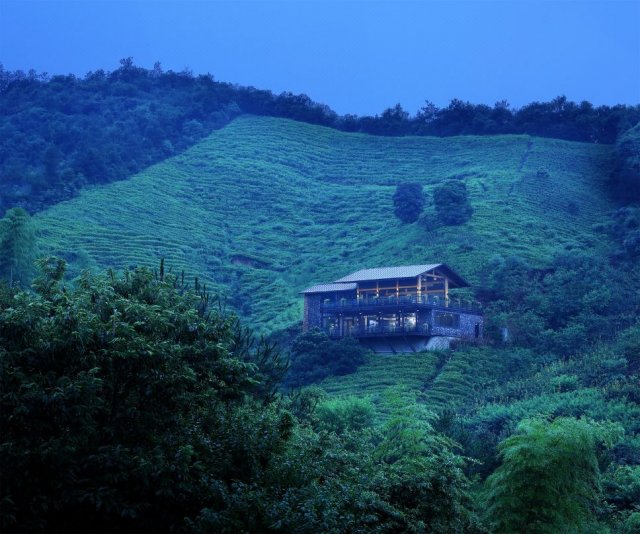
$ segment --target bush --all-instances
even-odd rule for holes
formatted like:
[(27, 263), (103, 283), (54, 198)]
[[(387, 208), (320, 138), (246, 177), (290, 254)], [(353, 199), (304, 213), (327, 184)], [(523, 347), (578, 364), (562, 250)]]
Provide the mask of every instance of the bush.
[(640, 208), (632, 207), (623, 207), (612, 213), (612, 218), (609, 227), (612, 236), (618, 243), (621, 247), (616, 254), (620, 259), (634, 259), (640, 256)]
[(396, 217), (404, 223), (412, 223), (418, 220), (423, 210), (426, 201), (423, 191), (422, 185), (418, 183), (401, 183), (397, 185), (396, 190), (393, 196), (394, 210)]
[(329, 376), (336, 375), (345, 375), (356, 371), (359, 365), (366, 361), (367, 350), (362, 347), (354, 338), (344, 338), (337, 341), (332, 340), (323, 332), (317, 328), (299, 336), (292, 345), (290, 355), (291, 364), (287, 381), (290, 386), (301, 386), (320, 381)]
[(468, 221), (472, 217), (473, 209), (469, 202), (466, 186), (462, 181), (456, 180), (448, 180), (434, 189), (433, 196), (436, 213), (441, 222), (446, 225), (460, 225)]
[(318, 405), (316, 409), (320, 429), (331, 431), (341, 434), (347, 431), (360, 431), (373, 425), (375, 414), (375, 407), (369, 398), (363, 398), (352, 396), (350, 397), (326, 400)]

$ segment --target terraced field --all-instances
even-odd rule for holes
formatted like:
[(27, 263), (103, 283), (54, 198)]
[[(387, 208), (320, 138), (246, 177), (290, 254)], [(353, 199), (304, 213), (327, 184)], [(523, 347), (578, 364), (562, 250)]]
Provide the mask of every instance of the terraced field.
[(331, 396), (347, 396), (352, 395), (368, 397), (373, 401), (378, 412), (383, 416), (388, 413), (387, 395), (391, 393), (412, 398), (417, 395), (417, 400), (426, 401), (425, 396), (420, 393), (437, 375), (440, 369), (444, 355), (434, 352), (373, 356), (368, 362), (360, 367), (356, 373), (343, 376), (329, 377), (318, 385)]
[[(356, 269), (378, 265), (447, 262), (471, 281), (477, 281), (487, 260), (495, 254), (519, 254), (535, 264), (542, 264), (559, 248), (601, 247), (606, 239), (592, 229), (612, 208), (601, 187), (609, 168), (611, 147), (521, 136), (435, 138), (415, 137), (393, 138), (351, 134), (283, 119), (243, 116), (184, 153), (152, 167), (129, 180), (86, 191), (73, 200), (56, 205), (36, 217), (48, 250), (68, 258), (74, 271), (91, 266), (123, 268), (137, 264), (156, 265), (162, 256), (176, 271), (185, 270), (189, 278), (199, 274), (213, 290), (228, 297), (228, 301), (250, 325), (265, 333), (294, 324), (301, 319), (301, 301), (297, 293), (312, 283), (334, 279)], [(475, 212), (465, 227), (433, 227), (430, 206), (423, 222), (403, 226), (393, 215), (392, 197), (397, 181), (419, 181), (427, 192), (447, 177), (465, 180)]]

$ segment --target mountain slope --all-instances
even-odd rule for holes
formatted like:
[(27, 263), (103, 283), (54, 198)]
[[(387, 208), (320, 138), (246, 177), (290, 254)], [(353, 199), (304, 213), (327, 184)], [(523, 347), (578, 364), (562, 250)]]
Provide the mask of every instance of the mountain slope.
[[(592, 229), (612, 208), (603, 188), (611, 163), (611, 146), (520, 136), (431, 138), (425, 137), (388, 138), (346, 133), (284, 119), (242, 116), (182, 154), (154, 166), (128, 180), (84, 191), (78, 198), (57, 205), (37, 215), (44, 243), (52, 252), (66, 256), (75, 267), (96, 265), (120, 268), (135, 264), (156, 265), (161, 256), (177, 271), (184, 269), (189, 276), (200, 274), (215, 291), (225, 294), (246, 320), (261, 331), (277, 330), (301, 319), (301, 301), (296, 293), (312, 283), (332, 279), (366, 266), (444, 261), (473, 282), (479, 279), (482, 267), (493, 254), (518, 254), (540, 266), (559, 248), (601, 248), (607, 239)], [(403, 225), (393, 216), (392, 198), (397, 181), (419, 181), (427, 191), (446, 178), (464, 179), (475, 211), (472, 220), (463, 227), (435, 227), (428, 215), (421, 224)]]

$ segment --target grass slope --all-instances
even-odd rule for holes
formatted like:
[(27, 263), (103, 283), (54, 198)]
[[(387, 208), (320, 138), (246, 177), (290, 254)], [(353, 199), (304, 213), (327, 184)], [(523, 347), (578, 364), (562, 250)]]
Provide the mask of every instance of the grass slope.
[(425, 402), (427, 398), (420, 392), (437, 377), (443, 363), (444, 354), (433, 352), (424, 353), (389, 355), (377, 355), (370, 357), (368, 362), (361, 366), (356, 373), (343, 376), (328, 377), (318, 385), (331, 396), (347, 396), (352, 395), (369, 397), (375, 405), (378, 413), (384, 417), (389, 414), (390, 406), (388, 401), (389, 394), (412, 399), (417, 395), (418, 400)]
[[(301, 320), (301, 300), (297, 293), (312, 283), (334, 279), (361, 267), (446, 261), (471, 281), (478, 281), (483, 264), (494, 254), (519, 254), (535, 264), (546, 261), (556, 248), (599, 247), (604, 238), (591, 229), (612, 207), (602, 189), (610, 166), (610, 146), (519, 136), (433, 138), (417, 137), (391, 138), (348, 133), (283, 119), (243, 116), (182, 154), (154, 166), (128, 180), (83, 192), (78, 198), (57, 205), (38, 215), (43, 241), (51, 252), (65, 255), (77, 266), (124, 267), (134, 264), (156, 265), (161, 256), (175, 269), (201, 275), (213, 289), (227, 295), (248, 322), (261, 331), (277, 330)], [(437, 182), (455, 177), (465, 181), (475, 210), (472, 220), (463, 227), (431, 227), (426, 222), (403, 226), (393, 215), (392, 197), (397, 181), (421, 181), (428, 193)]]

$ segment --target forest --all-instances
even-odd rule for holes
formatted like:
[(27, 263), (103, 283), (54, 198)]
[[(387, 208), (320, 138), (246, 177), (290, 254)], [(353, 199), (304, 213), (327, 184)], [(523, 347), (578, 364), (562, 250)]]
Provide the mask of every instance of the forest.
[[(375, 117), (341, 117), (303, 95), (281, 94), (214, 81), (213, 77), (136, 67), (128, 57), (115, 72), (91, 72), (83, 78), (0, 71), (0, 506), (0, 532), (233, 532), (636, 533), (640, 527), (640, 107), (575, 104), (562, 98), (513, 110), (504, 101), (492, 107), (455, 101), (442, 110), (428, 104), (413, 118), (397, 106)], [(352, 339), (335, 341), (319, 330), (302, 334), (298, 292), (313, 280), (332, 279), (359, 263), (423, 262), (429, 253), (457, 266), (474, 281), (468, 297), (482, 303), (486, 324), (483, 343), (455, 342), (449, 350), (389, 356), (370, 353)]]

